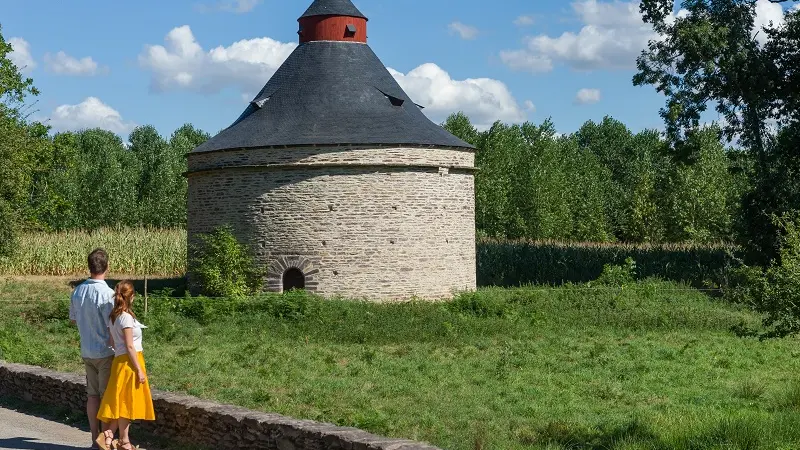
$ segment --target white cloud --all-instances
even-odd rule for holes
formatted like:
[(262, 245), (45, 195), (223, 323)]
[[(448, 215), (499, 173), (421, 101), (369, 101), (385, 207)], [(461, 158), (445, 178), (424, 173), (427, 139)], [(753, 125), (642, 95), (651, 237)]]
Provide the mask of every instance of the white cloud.
[(238, 14), (247, 13), (251, 11), (263, 1), (261, 0), (224, 0), (212, 5), (204, 4), (200, 4), (195, 7), (201, 12), (224, 11)]
[(462, 111), (469, 116), (475, 126), (480, 129), (487, 129), (497, 120), (513, 123), (523, 122), (528, 118), (505, 84), (497, 80), (487, 78), (455, 80), (445, 71), (436, 64), (426, 63), (405, 74), (389, 68), (390, 72), (413, 101), (425, 107), (423, 111), (433, 122), (440, 123), (451, 113)]
[(274, 73), (297, 46), (297, 43), (282, 43), (269, 38), (260, 38), (238, 41), (227, 47), (219, 46), (207, 51), (197, 42), (189, 26), (183, 26), (171, 30), (165, 39), (166, 46), (158, 45), (147, 46), (139, 58), (140, 64), (151, 71), (151, 90), (158, 91), (181, 89), (207, 93), (215, 93), (229, 86), (237, 86), (245, 93), (258, 91)]
[[(576, 70), (587, 71), (602, 69), (634, 69), (636, 58), (647, 45), (648, 41), (659, 38), (651, 26), (643, 22), (639, 8), (639, 0), (625, 1), (579, 0), (572, 3), (572, 11), (582, 24), (580, 31), (567, 31), (558, 36), (539, 35), (525, 37), (523, 49), (501, 51), (500, 58), (505, 64), (515, 70), (522, 70), (536, 73), (552, 71), (557, 63), (562, 63)], [(784, 24), (783, 9), (780, 4), (773, 3), (768, 0), (757, 0), (754, 34), (764, 26), (778, 26)], [(686, 17), (689, 12), (682, 10), (668, 19), (673, 21), (677, 17)], [(756, 34), (758, 40), (763, 43), (767, 35), (762, 31)]]
[[(198, 43), (187, 25), (172, 30), (167, 36), (165, 46), (157, 45), (147, 47), (139, 57), (140, 64), (152, 72), (151, 86), (154, 91), (187, 90), (204, 93), (216, 93), (227, 87), (238, 87), (243, 99), (250, 100), (253, 92), (258, 92), (298, 44), (282, 43), (266, 38), (239, 41), (229, 46), (205, 50)], [(496, 120), (517, 123), (526, 120), (526, 115), (505, 84), (496, 80), (484, 78), (460, 80), (453, 80), (448, 73), (435, 64), (429, 63), (420, 66), (406, 74), (388, 69), (415, 102), (426, 107), (423, 111), (435, 122), (440, 123), (451, 113), (461, 110), (468, 114), (477, 125), (487, 128)]]
[(54, 55), (47, 53), (44, 56), (44, 60), (49, 70), (57, 74), (65, 75), (84, 76), (93, 76), (107, 71), (107, 68), (102, 68), (90, 57), (84, 57), (80, 59), (67, 55), (64, 51), (60, 51)]
[(574, 102), (578, 105), (587, 105), (597, 103), (601, 100), (601, 92), (597, 89), (592, 89), (584, 88), (580, 89), (576, 95)]
[[(777, 3), (773, 3), (768, 0), (758, 0), (756, 4), (756, 16), (755, 18), (753, 32), (757, 41), (762, 44), (766, 43), (768, 39), (767, 35), (762, 29), (767, 28), (780, 27), (785, 23), (783, 6)], [(799, 7), (796, 4), (795, 8)]]
[(63, 105), (59, 106), (52, 112), (48, 124), (58, 131), (72, 131), (90, 128), (101, 128), (119, 134), (125, 134), (131, 131), (135, 127), (135, 123), (124, 121), (120, 113), (104, 103), (96, 97), (88, 97), (82, 102), (76, 105)]
[(577, 70), (590, 70), (602, 68), (628, 68), (633, 67), (635, 59), (650, 39), (656, 37), (651, 27), (644, 24), (639, 13), (638, 2), (601, 2), (597, 0), (583, 0), (572, 3), (573, 12), (584, 25), (579, 32), (565, 32), (556, 38), (545, 35), (529, 36), (524, 39), (524, 49), (503, 51), (500, 55), (502, 61), (513, 69), (534, 72), (546, 72), (552, 70), (557, 62), (562, 62)]
[(462, 39), (469, 40), (475, 39), (479, 35), (479, 30), (475, 27), (464, 24), (460, 22), (454, 22), (447, 26), (451, 33), (452, 34), (458, 34)]
[(523, 15), (516, 18), (513, 23), (517, 26), (521, 27), (530, 26), (534, 24), (534, 18), (531, 16), (527, 15)]
[(8, 56), (11, 61), (23, 74), (30, 74), (37, 65), (30, 52), (30, 44), (22, 38), (13, 37), (8, 39), (8, 43), (12, 46), (12, 50)]
[(535, 104), (530, 100), (526, 100), (524, 103), (524, 106), (526, 111), (535, 112), (536, 110)]

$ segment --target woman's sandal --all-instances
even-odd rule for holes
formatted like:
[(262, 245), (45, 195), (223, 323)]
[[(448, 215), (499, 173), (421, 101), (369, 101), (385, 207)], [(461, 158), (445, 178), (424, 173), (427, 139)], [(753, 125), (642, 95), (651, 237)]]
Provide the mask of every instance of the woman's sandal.
[(126, 450), (132, 450), (140, 448), (138, 446), (134, 446), (133, 447), (130, 441), (124, 443), (120, 441), (120, 445), (119, 449)]
[(115, 444), (118, 440), (114, 439), (113, 432), (110, 430), (106, 430), (99, 434), (95, 441), (100, 449), (105, 450), (112, 450), (117, 448)]

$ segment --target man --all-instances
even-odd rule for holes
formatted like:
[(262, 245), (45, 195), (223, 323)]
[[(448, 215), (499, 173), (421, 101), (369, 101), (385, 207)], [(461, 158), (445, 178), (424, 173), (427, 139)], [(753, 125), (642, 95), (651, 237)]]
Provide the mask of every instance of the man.
[(105, 279), (108, 269), (108, 254), (102, 249), (96, 249), (88, 255), (88, 264), (90, 278), (76, 288), (72, 294), (70, 306), (70, 320), (79, 328), (81, 352), (85, 367), (88, 399), (86, 408), (92, 435), (92, 448), (97, 448), (95, 441), (100, 432), (100, 424), (97, 418), (98, 409), (109, 379), (114, 353), (110, 345), (110, 337), (107, 322), (114, 305), (114, 291), (106, 284)]

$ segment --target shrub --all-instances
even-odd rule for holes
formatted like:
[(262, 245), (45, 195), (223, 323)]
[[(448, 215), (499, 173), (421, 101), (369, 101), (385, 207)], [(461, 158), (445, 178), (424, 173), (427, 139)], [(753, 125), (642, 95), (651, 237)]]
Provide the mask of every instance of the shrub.
[(751, 272), (745, 288), (745, 294), (752, 297), (752, 305), (756, 311), (765, 314), (764, 324), (768, 329), (764, 337), (786, 336), (800, 332), (800, 212), (774, 219), (777, 225), (783, 232), (780, 238), (780, 246), (779, 259), (772, 262), (770, 266), (760, 274)]
[(636, 263), (632, 258), (628, 257), (623, 265), (618, 265), (608, 264), (604, 265), (603, 271), (596, 281), (597, 284), (622, 287), (634, 283), (636, 280)]
[(504, 297), (497, 295), (491, 295), (487, 293), (477, 292), (469, 292), (461, 294), (452, 301), (447, 304), (448, 308), (455, 313), (484, 318), (501, 318), (507, 315), (510, 306)]
[(190, 270), (192, 282), (204, 295), (212, 297), (245, 297), (260, 291), (263, 284), (263, 273), (256, 268), (254, 259), (248, 247), (238, 241), (229, 226), (216, 227), (212, 232), (198, 236), (199, 243), (191, 246), (190, 263)]

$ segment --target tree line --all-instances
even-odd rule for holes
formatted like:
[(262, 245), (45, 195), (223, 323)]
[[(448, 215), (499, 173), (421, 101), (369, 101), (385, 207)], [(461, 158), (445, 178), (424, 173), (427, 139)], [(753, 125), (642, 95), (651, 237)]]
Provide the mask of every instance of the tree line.
[[(689, 14), (675, 21), (670, 16), (673, 0), (644, 0), (641, 5), (644, 17), (664, 38), (652, 42), (639, 59), (634, 85), (651, 85), (665, 95), (664, 130), (631, 131), (626, 125), (608, 116), (598, 123), (589, 121), (573, 134), (559, 136), (552, 121), (514, 125), (496, 123), (487, 131), (477, 131), (463, 112), (451, 115), (442, 126), (476, 147), (476, 226), (480, 236), (515, 239), (653, 243), (676, 242), (734, 242), (744, 245), (762, 264), (777, 257), (781, 233), (775, 218), (800, 208), (800, 131), (797, 47), (800, 42), (800, 13), (787, 12), (785, 26), (768, 31), (765, 45), (753, 38), (755, 7), (754, 0), (684, 1)], [(46, 125), (30, 120), (31, 101), (39, 92), (8, 58), (11, 48), (0, 33), (0, 254), (13, 248), (13, 235), (23, 230), (91, 229), (107, 226), (183, 227), (186, 220), (186, 154), (210, 136), (188, 124), (165, 138), (151, 126), (137, 127), (125, 141), (113, 133), (97, 129), (53, 134)], [(701, 126), (700, 117), (711, 104), (726, 118), (722, 125)]]
[(544, 240), (647, 243), (684, 242), (731, 242), (735, 237), (740, 198), (750, 185), (745, 170), (746, 154), (721, 145), (719, 126), (698, 128), (687, 141), (694, 154), (690, 161), (678, 161), (671, 157), (668, 143), (656, 129), (635, 133), (619, 121), (608, 116), (598, 123), (589, 120), (576, 132), (569, 135), (558, 135), (551, 120), (540, 124), (508, 125), (496, 122), (488, 131), (478, 132), (463, 113), (451, 115), (444, 124), (445, 128), (476, 147), (476, 221), (479, 232), (487, 237)]

